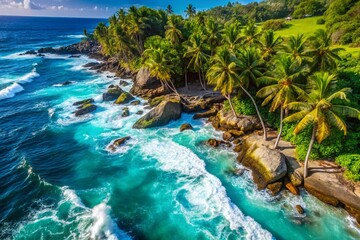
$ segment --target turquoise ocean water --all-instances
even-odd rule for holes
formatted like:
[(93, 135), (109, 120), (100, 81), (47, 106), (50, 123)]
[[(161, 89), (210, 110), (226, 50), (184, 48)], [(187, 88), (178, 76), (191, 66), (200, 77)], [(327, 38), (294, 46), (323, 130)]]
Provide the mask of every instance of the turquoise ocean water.
[[(121, 118), (122, 106), (101, 101), (101, 95), (109, 85), (120, 81), (109, 73), (98, 74), (82, 67), (85, 63), (93, 61), (84, 56), (71, 60), (69, 56), (47, 55), (43, 58), (34, 56), (18, 56), (20, 52), (46, 46), (60, 46), (80, 41), (83, 28), (93, 29), (100, 20), (90, 19), (0, 17), (0, 239), (255, 239), (360, 239), (360, 231), (345, 211), (327, 206), (304, 192), (299, 197), (284, 193), (280, 196), (272, 197), (265, 191), (257, 191), (247, 170), (241, 177), (230, 174), (231, 170), (241, 168), (236, 162), (236, 155), (227, 149), (212, 149), (202, 143), (209, 138), (220, 137), (221, 133), (216, 131), (205, 121), (192, 119), (192, 115), (184, 113), (181, 119), (161, 128), (142, 130), (132, 129), (132, 125), (141, 116), (134, 114), (139, 110), (146, 112), (143, 105), (129, 107), (131, 115), (126, 118)], [(90, 97), (94, 98), (98, 107), (97, 111), (78, 119), (71, 113), (76, 109), (71, 103)], [(105, 149), (115, 138), (131, 136), (129, 141), (114, 154)], [(190, 122), (194, 127), (194, 131), (179, 132), (179, 125)], [(306, 209), (306, 216), (297, 215), (295, 207), (298, 203)], [(72, 85), (60, 86), (64, 81), (74, 81)]]

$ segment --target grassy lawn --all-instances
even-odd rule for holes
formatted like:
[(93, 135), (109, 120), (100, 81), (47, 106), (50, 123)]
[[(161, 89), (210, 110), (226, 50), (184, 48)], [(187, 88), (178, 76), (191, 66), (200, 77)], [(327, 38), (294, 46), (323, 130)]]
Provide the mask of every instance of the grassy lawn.
[[(316, 24), (316, 21), (323, 17), (319, 16), (321, 17), (312, 17), (301, 19), (294, 19), (290, 21), (286, 22), (289, 26), (286, 28), (279, 30), (276, 31), (276, 34), (283, 37), (288, 37), (292, 35), (296, 35), (300, 33), (304, 33), (306, 35), (304, 36), (309, 36), (313, 34), (317, 29), (325, 29), (325, 25), (320, 25)], [(342, 46), (337, 46), (335, 47), (340, 47), (345, 49), (344, 53), (350, 53), (354, 56), (360, 56), (360, 48), (352, 48), (348, 46), (340, 45)]]

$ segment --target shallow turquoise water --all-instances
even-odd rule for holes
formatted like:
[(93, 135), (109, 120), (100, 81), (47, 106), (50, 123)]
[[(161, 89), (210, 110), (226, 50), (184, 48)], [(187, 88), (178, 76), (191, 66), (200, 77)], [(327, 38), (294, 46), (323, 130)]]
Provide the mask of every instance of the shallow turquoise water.
[[(146, 112), (143, 105), (129, 107), (131, 115), (125, 119), (121, 117), (122, 107), (101, 101), (101, 95), (110, 84), (118, 83), (119, 79), (106, 77), (111, 73), (98, 74), (80, 67), (90, 60), (85, 57), (70, 59), (66, 56), (48, 55), (44, 58), (17, 56), (16, 52), (30, 47), (19, 44), (17, 50), (0, 52), (0, 91), (16, 83), (23, 89), (11, 97), (7, 95), (0, 100), (0, 212), (0, 238), (23, 239), (226, 239), (360, 239), (360, 231), (355, 226), (352, 219), (342, 210), (327, 206), (304, 192), (299, 197), (286, 194), (273, 198), (266, 191), (257, 191), (247, 170), (242, 176), (232, 176), (230, 169), (243, 168), (236, 163), (236, 155), (227, 149), (212, 149), (202, 143), (209, 138), (220, 137), (221, 133), (216, 131), (204, 121), (192, 119), (192, 115), (184, 114), (181, 119), (162, 128), (142, 130), (132, 129), (132, 125), (141, 116), (134, 114), (139, 110)], [(74, 118), (72, 102), (93, 97), (99, 109), (83, 118)], [(114, 154), (105, 149), (115, 138), (131, 136), (129, 141)], [(194, 131), (179, 132), (179, 126), (183, 123), (192, 123)], [(306, 208), (306, 217), (297, 214), (295, 208), (296, 203)], [(69, 80), (76, 82), (67, 86), (56, 85)], [(57, 34), (64, 36), (68, 30)], [(66, 43), (59, 40), (56, 44)], [(36, 40), (31, 47), (37, 46)]]

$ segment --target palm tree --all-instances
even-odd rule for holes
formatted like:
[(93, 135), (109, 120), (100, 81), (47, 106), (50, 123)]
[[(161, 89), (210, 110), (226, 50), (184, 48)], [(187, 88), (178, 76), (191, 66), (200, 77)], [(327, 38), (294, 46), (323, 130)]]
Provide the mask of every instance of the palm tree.
[(340, 90), (336, 90), (336, 77), (334, 74), (330, 74), (326, 72), (318, 72), (309, 78), (309, 93), (303, 96), (303, 101), (290, 103), (288, 107), (293, 110), (297, 110), (299, 111), (284, 119), (285, 122), (299, 121), (294, 130), (294, 134), (297, 134), (302, 131), (308, 126), (312, 126), (312, 134), (308, 150), (305, 158), (304, 171), (304, 178), (307, 177), (308, 162), (315, 138), (319, 144), (330, 135), (331, 127), (335, 127), (342, 131), (346, 135), (347, 131), (346, 124), (343, 117), (350, 117), (360, 119), (360, 111), (351, 107), (342, 105), (338, 105), (335, 101), (343, 100), (347, 101), (347, 93), (351, 92), (351, 88), (344, 88)]
[(231, 95), (236, 87), (240, 84), (240, 78), (237, 72), (237, 66), (235, 57), (230, 50), (223, 46), (213, 57), (211, 61), (212, 65), (208, 70), (206, 76), (210, 85), (215, 85), (215, 90), (220, 90), (222, 94), (229, 102), (232, 111), (235, 117), (237, 116), (236, 112), (232, 104)]
[(276, 55), (280, 49), (282, 45), (282, 38), (280, 37), (275, 37), (275, 33), (271, 30), (269, 30), (264, 32), (263, 37), (260, 42), (262, 53), (262, 59), (266, 60), (264, 61), (269, 61), (272, 57)]
[(194, 17), (196, 13), (196, 11), (195, 7), (191, 4), (189, 4), (186, 8), (186, 10), (184, 12), (186, 13), (186, 17), (187, 15), (190, 19)]
[(142, 15), (143, 12), (138, 10), (137, 8), (132, 6), (129, 10), (129, 18), (126, 24), (127, 28), (127, 32), (130, 37), (134, 40), (136, 41), (138, 48), (139, 53), (141, 54), (144, 50), (143, 38), (145, 34), (146, 29), (147, 29), (151, 26), (146, 22), (149, 20), (148, 17)]
[(313, 64), (312, 68), (315, 70), (328, 71), (334, 69), (336, 69), (337, 65), (336, 61), (341, 59), (337, 52), (344, 50), (343, 48), (332, 48), (332, 44), (331, 35), (326, 33), (326, 31), (322, 29), (318, 29), (313, 36), (309, 38), (312, 48), (308, 51), (308, 55), (313, 58)]
[(239, 23), (235, 22), (227, 26), (222, 32), (223, 44), (227, 46), (231, 51), (234, 51), (241, 42), (242, 40), (241, 32)]
[(184, 55), (185, 58), (189, 58), (190, 60), (188, 66), (188, 68), (192, 67), (196, 72), (198, 72), (200, 84), (201, 84), (204, 90), (206, 90), (205, 84), (203, 82), (203, 68), (204, 64), (208, 61), (209, 57), (207, 53), (206, 52), (206, 48), (205, 43), (201, 35), (199, 34), (193, 34), (190, 38), (188, 44), (184, 47), (186, 47), (186, 51)]
[(248, 49), (241, 50), (237, 52), (238, 61), (237, 62), (240, 74), (239, 73), (240, 79), (240, 84), (239, 86), (242, 90), (251, 100), (254, 106), (263, 129), (264, 135), (264, 139), (267, 140), (267, 131), (263, 120), (260, 113), (257, 105), (254, 99), (251, 94), (247, 90), (248, 86), (249, 88), (250, 83), (257, 84), (257, 79), (262, 76), (262, 72), (264, 68), (260, 60), (259, 54), (257, 50), (253, 48), (246, 48)]
[(287, 54), (288, 54), (300, 64), (304, 63), (302, 62), (304, 61), (308, 62), (307, 51), (306, 46), (307, 42), (304, 36), (304, 34), (299, 34), (295, 36), (290, 36), (287, 43), (284, 45), (284, 49)]
[(179, 28), (181, 19), (178, 16), (172, 15), (169, 17), (168, 18), (167, 24), (165, 27), (165, 37), (174, 45), (178, 45), (183, 37), (183, 35), (180, 29)]
[(171, 75), (173, 72), (173, 66), (162, 49), (147, 49), (146, 53), (148, 57), (144, 65), (148, 68), (150, 72), (150, 76), (160, 80), (161, 84), (178, 95), (179, 95), (172, 81), (171, 80)]
[(258, 44), (260, 43), (258, 39), (260, 38), (261, 34), (258, 30), (258, 29), (254, 21), (250, 20), (245, 27), (243, 32), (244, 36), (242, 38), (244, 44), (248, 46), (253, 46), (254, 44)]
[(94, 33), (94, 38), (99, 42), (101, 46), (101, 50), (103, 54), (108, 55), (111, 53), (110, 41), (110, 37), (108, 33), (108, 30), (105, 24), (101, 22), (101, 23), (97, 24), (99, 25), (95, 28)]
[(166, 10), (167, 14), (172, 14), (174, 12), (171, 5), (170, 4), (168, 5), (167, 6)]
[(209, 44), (211, 53), (211, 56), (213, 56), (216, 46), (220, 43), (221, 33), (221, 29), (219, 25), (213, 18), (209, 18), (206, 22), (205, 29), (205, 33), (207, 37), (207, 43)]
[(275, 68), (267, 73), (266, 76), (261, 77), (259, 81), (264, 83), (271, 84), (260, 89), (257, 93), (257, 97), (265, 98), (261, 106), (267, 105), (272, 100), (270, 110), (268, 111), (273, 112), (280, 107), (280, 126), (278, 134), (274, 147), (276, 149), (280, 140), (282, 132), (283, 126), (284, 109), (287, 108), (287, 104), (296, 100), (298, 95), (302, 95), (305, 93), (302, 87), (299, 83), (303, 74), (307, 71), (304, 65), (300, 65), (294, 60), (289, 56), (283, 56), (276, 61), (275, 62)]

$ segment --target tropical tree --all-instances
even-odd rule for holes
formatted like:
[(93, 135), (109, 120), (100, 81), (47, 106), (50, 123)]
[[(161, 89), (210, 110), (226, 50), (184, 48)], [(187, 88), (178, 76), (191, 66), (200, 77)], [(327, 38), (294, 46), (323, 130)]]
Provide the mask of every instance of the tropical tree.
[(94, 36), (96, 40), (100, 43), (102, 48), (101, 49), (102, 53), (106, 55), (109, 55), (111, 52), (110, 37), (108, 33), (108, 30), (105, 24), (101, 22), (101, 23), (97, 24), (99, 25), (95, 28), (94, 32)]
[(262, 104), (264, 106), (271, 102), (270, 112), (273, 112), (279, 108), (280, 108), (280, 127), (278, 132), (278, 136), (275, 143), (274, 148), (276, 149), (280, 140), (282, 132), (283, 127), (283, 123), (284, 111), (289, 103), (297, 100), (298, 96), (302, 96), (305, 92), (302, 85), (300, 83), (304, 74), (307, 70), (305, 66), (299, 64), (289, 56), (283, 56), (275, 61), (275, 67), (269, 71), (264, 74), (266, 75), (260, 78), (259, 77), (259, 81), (270, 85), (261, 88), (257, 93), (257, 97), (265, 98)]
[(214, 90), (220, 90), (223, 96), (227, 99), (229, 103), (234, 116), (237, 116), (236, 112), (233, 106), (231, 99), (231, 95), (240, 82), (240, 78), (238, 74), (238, 68), (236, 62), (236, 58), (234, 54), (225, 47), (221, 47), (217, 52), (212, 58), (211, 61), (212, 65), (208, 70), (206, 76), (209, 84), (215, 86)]
[(243, 43), (248, 46), (252, 46), (258, 44), (260, 44), (259, 39), (261, 35), (260, 31), (258, 31), (258, 29), (255, 23), (256, 22), (252, 20), (248, 22), (245, 27), (243, 33), (244, 36), (242, 38)]
[(211, 57), (212, 55), (213, 57), (216, 46), (220, 43), (221, 35), (221, 30), (220, 26), (213, 18), (209, 18), (206, 22), (205, 27), (205, 34), (207, 37), (207, 43), (208, 43), (210, 47)]
[(269, 31), (265, 31), (260, 42), (261, 50), (262, 54), (261, 56), (265, 61), (269, 61), (272, 57), (276, 55), (281, 48), (282, 46), (282, 38), (280, 37), (276, 37), (274, 32), (271, 30), (267, 30)]
[(168, 17), (167, 25), (165, 27), (165, 37), (174, 45), (178, 45), (183, 37), (183, 35), (180, 29), (181, 20), (180, 17), (174, 15), (170, 15), (172, 16)]
[(171, 5), (169, 5), (171, 4), (167, 5), (166, 10), (167, 14), (172, 14), (174, 12)]
[(312, 64), (312, 68), (315, 70), (328, 71), (336, 69), (337, 65), (336, 61), (341, 59), (337, 52), (344, 50), (343, 48), (332, 48), (332, 42), (331, 35), (326, 33), (326, 31), (322, 29), (318, 29), (313, 36), (308, 39), (311, 43), (311, 49), (309, 49), (308, 54), (313, 59)]
[(330, 135), (332, 126), (342, 131), (346, 136), (347, 132), (347, 129), (344, 117), (350, 117), (360, 119), (360, 111), (354, 108), (347, 106), (338, 104), (339, 100), (343, 100), (348, 101), (347, 94), (351, 92), (351, 88), (344, 88), (340, 90), (336, 90), (336, 77), (334, 74), (330, 74), (326, 72), (318, 72), (309, 78), (308, 84), (309, 89), (309, 93), (303, 96), (302, 101), (294, 102), (287, 104), (290, 109), (299, 111), (284, 119), (284, 122), (288, 122), (299, 121), (294, 130), (294, 134), (297, 134), (305, 129), (306, 127), (311, 126), (312, 130), (311, 139), (305, 159), (304, 170), (304, 178), (307, 177), (308, 162), (313, 145), (316, 139), (319, 144)]
[(225, 27), (225, 28), (222, 32), (222, 34), (223, 44), (227, 46), (231, 51), (233, 51), (241, 44), (242, 38), (241, 34), (240, 25), (238, 22), (234, 22), (236, 23), (232, 23)]
[(204, 77), (203, 76), (204, 66), (207, 62), (209, 58), (209, 56), (206, 52), (206, 45), (204, 41), (204, 40), (200, 34), (193, 34), (190, 38), (188, 44), (184, 46), (186, 47), (186, 51), (184, 55), (185, 58), (189, 58), (190, 60), (188, 65), (188, 69), (192, 67), (198, 73), (200, 84), (202, 85), (203, 89), (206, 89), (205, 84), (203, 81)]
[(173, 67), (174, 67), (166, 54), (163, 49), (157, 48), (159, 49), (147, 49), (150, 51), (146, 51), (146, 53), (148, 57), (144, 65), (149, 69), (150, 75), (150, 76), (160, 80), (161, 84), (166, 88), (172, 91), (178, 95), (179, 95), (172, 81), (171, 80), (171, 75), (173, 72)]
[(257, 79), (262, 76), (262, 72), (264, 69), (262, 62), (260, 60), (260, 56), (258, 52), (255, 48), (248, 48), (237, 51), (237, 56), (238, 60), (237, 63), (239, 71), (240, 82), (239, 86), (242, 90), (251, 100), (255, 108), (258, 117), (261, 123), (263, 129), (264, 135), (264, 139), (267, 140), (267, 131), (263, 120), (260, 113), (257, 105), (253, 97), (247, 89), (251, 82), (254, 86), (258, 84)]
[(186, 13), (186, 17), (187, 15), (190, 19), (194, 17), (196, 13), (196, 11), (195, 7), (191, 4), (189, 4), (186, 8), (186, 10), (184, 12)]
[(141, 54), (144, 50), (144, 44), (143, 44), (145, 32), (150, 26), (147, 22), (149, 20), (147, 16), (144, 16), (144, 11), (140, 11), (135, 7), (131, 6), (129, 10), (129, 18), (126, 25), (127, 27), (127, 32), (130, 37), (134, 40), (136, 41), (139, 53)]
[(288, 54), (300, 64), (304, 63), (303, 62), (303, 61), (308, 62), (308, 57), (306, 46), (307, 42), (304, 36), (304, 34), (299, 34), (295, 36), (290, 36), (288, 40), (284, 46), (284, 51)]

